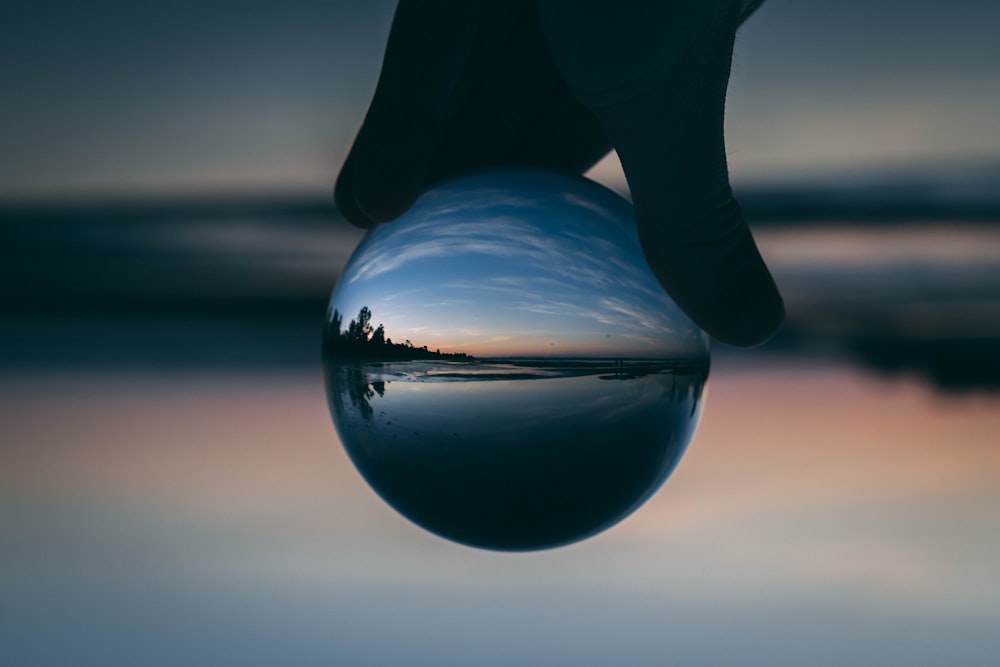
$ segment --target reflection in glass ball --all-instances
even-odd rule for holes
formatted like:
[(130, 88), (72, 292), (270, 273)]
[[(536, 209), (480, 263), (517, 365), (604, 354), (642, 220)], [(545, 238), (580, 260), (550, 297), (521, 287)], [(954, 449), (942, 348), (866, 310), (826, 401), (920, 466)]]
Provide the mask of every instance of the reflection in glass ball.
[(441, 185), (424, 194), (402, 218), (371, 230), (349, 260), (331, 299), (323, 339), (328, 399), (337, 431), (355, 466), (378, 494), (403, 515), (432, 532), (466, 545), (503, 550), (532, 550), (568, 544), (604, 530), (631, 513), (655, 492), (680, 460), (697, 424), (709, 366), (708, 339), (665, 294), (645, 264), (635, 233), (631, 206), (618, 195), (586, 179), (530, 170), (505, 170), (475, 174)]

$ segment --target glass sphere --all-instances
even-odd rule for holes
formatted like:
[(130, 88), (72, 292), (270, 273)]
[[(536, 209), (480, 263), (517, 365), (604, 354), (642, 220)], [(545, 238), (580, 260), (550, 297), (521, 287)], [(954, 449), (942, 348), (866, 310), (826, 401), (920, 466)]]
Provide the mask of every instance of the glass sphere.
[(568, 544), (604, 530), (634, 511), (658, 489), (679, 461), (697, 425), (709, 366), (708, 338), (666, 295), (645, 263), (636, 235), (631, 205), (614, 192), (583, 178), (532, 170), (514, 169), (477, 173), (438, 186), (423, 194), (403, 217), (370, 230), (347, 263), (331, 298), (323, 339), (327, 395), (336, 430), (353, 463), (375, 491), (397, 511), (431, 532), (466, 545), (501, 550), (532, 550)]

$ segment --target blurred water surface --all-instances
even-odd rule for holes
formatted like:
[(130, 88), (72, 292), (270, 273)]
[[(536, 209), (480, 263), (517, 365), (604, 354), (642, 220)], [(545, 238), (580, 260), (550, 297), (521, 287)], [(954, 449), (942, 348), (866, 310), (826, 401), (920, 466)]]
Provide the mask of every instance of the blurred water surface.
[(878, 379), (853, 367), (829, 364), (747, 363), (725, 358), (716, 363), (702, 425), (679, 468), (655, 497), (622, 524), (581, 544), (536, 554), (503, 554), (470, 549), (439, 539), (401, 518), (366, 487), (347, 458), (330, 423), (318, 370), (86, 372), (7, 375), (0, 384), (4, 437), (0, 459), (0, 662), (11, 665), (94, 664), (415, 664), (655, 665), (668, 661), (714, 665), (783, 664), (992, 665), (1000, 646), (995, 630), (1000, 620), (1000, 539), (994, 521), (1000, 497), (1000, 398), (942, 398), (920, 382)]
[(0, 344), (0, 665), (134, 664), (555, 665), (655, 664), (750, 665), (992, 665), (1000, 651), (1000, 538), (995, 519), (1000, 500), (1000, 398), (995, 368), (1000, 297), (994, 226), (970, 219), (886, 225), (773, 223), (760, 229), (761, 241), (789, 300), (789, 326), (772, 344), (753, 352), (716, 349), (701, 425), (677, 471), (651, 501), (614, 529), (577, 545), (536, 554), (498, 554), (457, 546), (416, 528), (385, 505), (354, 471), (329, 420), (319, 356), (320, 332), (330, 287), (359, 236), (323, 206), (226, 205), (205, 207), (5, 211)]

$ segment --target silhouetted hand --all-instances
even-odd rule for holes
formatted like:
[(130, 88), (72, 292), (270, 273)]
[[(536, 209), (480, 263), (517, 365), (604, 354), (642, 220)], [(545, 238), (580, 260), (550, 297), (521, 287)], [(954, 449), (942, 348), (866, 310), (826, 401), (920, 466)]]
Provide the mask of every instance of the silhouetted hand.
[(428, 185), (470, 170), (499, 165), (520, 165), (583, 173), (613, 147), (619, 154), (633, 199), (641, 244), (650, 268), (673, 299), (703, 329), (721, 341), (737, 345), (756, 345), (771, 335), (785, 316), (782, 300), (750, 234), (730, 189), (724, 143), (724, 106), (736, 29), (764, 0), (582, 0), (401, 0), (395, 15), (375, 96), (336, 185), (337, 204), (351, 222), (362, 227), (399, 217)]

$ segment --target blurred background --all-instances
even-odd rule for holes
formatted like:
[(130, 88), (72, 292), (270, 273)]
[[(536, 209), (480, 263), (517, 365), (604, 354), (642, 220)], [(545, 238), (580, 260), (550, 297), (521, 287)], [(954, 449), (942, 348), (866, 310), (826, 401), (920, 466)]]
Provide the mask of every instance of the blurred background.
[[(990, 1), (772, 0), (740, 31), (729, 98), (727, 134), (734, 185), (786, 298), (789, 320), (777, 338), (755, 351), (715, 348), (711, 386), (700, 428), (676, 473), (652, 500), (624, 523), (582, 544), (538, 554), (494, 554), (451, 545), (407, 523), (381, 502), (354, 472), (329, 421), (319, 363), (319, 332), (330, 290), (360, 235), (339, 217), (329, 193), (375, 85), (394, 2), (207, 2), (148, 3), (7, 2), (0, 10), (0, 599), (0, 665), (124, 664), (553, 665), (657, 664), (992, 665), (1000, 651), (1000, 530), (1000, 131), (1000, 5)], [(620, 169), (611, 156), (590, 176), (624, 192)]]

